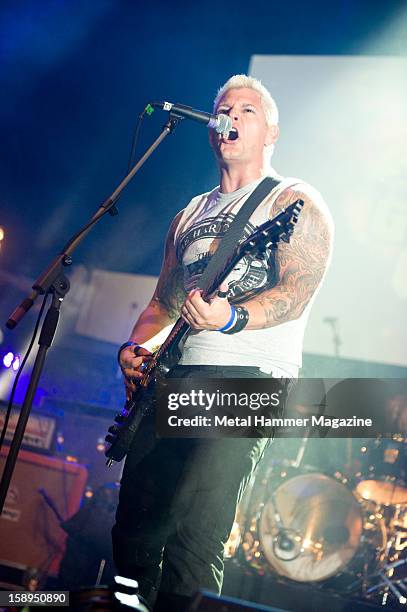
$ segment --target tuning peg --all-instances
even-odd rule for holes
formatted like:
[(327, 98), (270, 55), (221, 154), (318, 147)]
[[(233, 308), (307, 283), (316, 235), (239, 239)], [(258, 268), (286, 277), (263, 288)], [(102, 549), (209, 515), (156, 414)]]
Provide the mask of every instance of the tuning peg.
[(123, 414), (123, 412), (119, 412), (121, 413), (117, 413), (114, 419), (116, 423), (122, 423), (126, 420), (127, 414)]

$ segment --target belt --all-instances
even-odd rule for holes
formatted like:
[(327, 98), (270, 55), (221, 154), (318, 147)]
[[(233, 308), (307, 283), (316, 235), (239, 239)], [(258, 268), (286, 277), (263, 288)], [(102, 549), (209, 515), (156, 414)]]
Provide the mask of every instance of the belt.
[(204, 374), (221, 374), (227, 372), (236, 372), (236, 378), (239, 378), (239, 374), (251, 374), (255, 377), (261, 376), (266, 377), (272, 377), (261, 371), (259, 367), (253, 366), (244, 366), (222, 365), (208, 365), (204, 364), (198, 365), (177, 365), (172, 368), (169, 373), (170, 377), (176, 377), (177, 373), (181, 374), (187, 372), (194, 372)]
[(209, 365), (204, 364), (200, 365), (177, 365), (172, 368), (171, 371), (177, 370), (184, 371), (188, 370), (206, 372), (221, 372), (227, 370), (242, 371), (251, 371), (256, 373), (260, 373), (261, 371), (259, 367), (251, 366), (243, 366), (221, 365)]

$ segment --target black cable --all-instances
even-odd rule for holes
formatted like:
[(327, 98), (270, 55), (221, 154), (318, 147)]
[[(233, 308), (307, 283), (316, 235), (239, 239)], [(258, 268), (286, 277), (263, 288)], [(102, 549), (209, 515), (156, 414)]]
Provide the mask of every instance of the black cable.
[(25, 355), (17, 373), (13, 384), (5, 416), (5, 419), (0, 437), (0, 449), (2, 448), (4, 441), (12, 409), (15, 392), (17, 387), (18, 381), (29, 356), (31, 352), (35, 339), (37, 335), (39, 326), (46, 303), (49, 294), (45, 294), (43, 300), (37, 319), (32, 337), (29, 345)]
[(137, 143), (141, 126), (142, 121), (146, 113), (152, 114), (148, 112), (149, 106), (147, 106), (138, 116), (137, 122), (135, 128), (132, 140), (131, 148), (128, 163), (127, 170), (127, 174), (130, 172), (134, 164), (135, 155)]
[[(93, 218), (83, 227), (66, 243), (61, 252), (62, 254), (66, 252), (73, 243), (84, 233), (97, 223), (99, 219), (112, 209), (113, 202), (101, 210), (99, 209)], [(134, 133), (128, 164), (128, 175), (133, 167), (133, 159), (135, 152), (138, 137), (142, 121), (146, 113), (149, 115), (154, 111), (151, 105), (147, 105), (143, 111), (139, 115)]]

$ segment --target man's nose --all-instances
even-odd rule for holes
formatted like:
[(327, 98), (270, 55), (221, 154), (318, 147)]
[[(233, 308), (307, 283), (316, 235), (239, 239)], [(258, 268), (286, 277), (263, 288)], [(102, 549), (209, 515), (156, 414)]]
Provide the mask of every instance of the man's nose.
[(234, 122), (235, 120), (238, 121), (239, 119), (239, 113), (237, 109), (232, 109), (230, 112), (230, 116)]

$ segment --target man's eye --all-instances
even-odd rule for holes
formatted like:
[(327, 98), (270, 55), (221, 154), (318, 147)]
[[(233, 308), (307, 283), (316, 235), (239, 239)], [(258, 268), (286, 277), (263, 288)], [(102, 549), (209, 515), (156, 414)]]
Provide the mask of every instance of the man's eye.
[(248, 108), (247, 109), (246, 107), (245, 112), (253, 113), (255, 112), (254, 109)]

